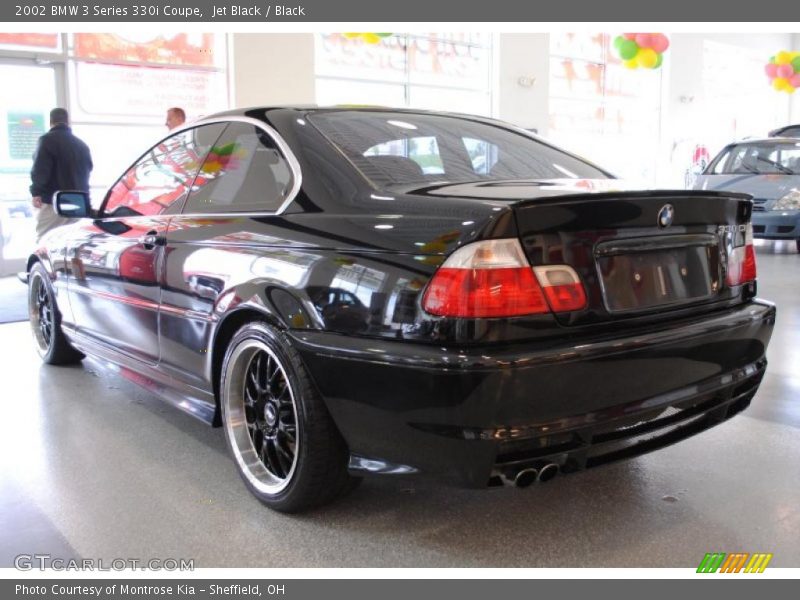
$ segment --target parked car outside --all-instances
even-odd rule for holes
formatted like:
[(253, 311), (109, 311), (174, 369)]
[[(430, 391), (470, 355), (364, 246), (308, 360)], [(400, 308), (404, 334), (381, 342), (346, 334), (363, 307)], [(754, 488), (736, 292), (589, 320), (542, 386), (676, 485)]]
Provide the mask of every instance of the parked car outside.
[(789, 138), (768, 138), (740, 142), (728, 145), (716, 156), (702, 175), (696, 180), (694, 188), (698, 190), (728, 191), (745, 193), (753, 196), (753, 233), (755, 238), (794, 241), (800, 253), (800, 140)]
[(51, 232), (28, 262), (31, 321), (36, 347), (47, 364), (78, 362), (86, 353), (122, 367), (118, 370), (199, 419), (222, 427), (236, 466), (250, 491), (271, 508), (294, 512), (328, 502), (350, 490), (364, 476), (424, 476), (475, 488), (512, 482), (519, 486), (652, 451), (712, 427), (748, 407), (763, 376), (776, 307), (756, 298), (756, 268), (750, 225), (752, 202), (742, 193), (701, 191), (625, 191), (609, 173), (514, 126), (487, 118), (408, 110), (283, 107), (224, 112), (171, 133), (124, 172), (95, 210), (84, 193), (61, 191), (56, 198), (57, 211), (78, 221)]

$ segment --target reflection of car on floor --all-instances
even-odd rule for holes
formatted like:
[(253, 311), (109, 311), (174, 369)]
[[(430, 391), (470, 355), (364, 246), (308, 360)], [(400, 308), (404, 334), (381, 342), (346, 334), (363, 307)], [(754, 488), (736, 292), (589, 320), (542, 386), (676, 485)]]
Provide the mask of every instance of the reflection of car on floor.
[(707, 429), (747, 408), (767, 368), (765, 356), (775, 317), (775, 306), (757, 299), (749, 197), (726, 191), (621, 191), (609, 173), (514, 126), (484, 118), (405, 110), (353, 108), (266, 108), (220, 114), (185, 127), (142, 155), (113, 185), (98, 212), (90, 209), (86, 194), (63, 192), (56, 201), (59, 212), (78, 221), (51, 232), (29, 262), (29, 297), (35, 344), (47, 364), (77, 361), (86, 353), (108, 360), (182, 410), (223, 429), (236, 466), (250, 491), (270, 507), (292, 512), (335, 499), (364, 476), (421, 476), (476, 487), (512, 482), (519, 486), (652, 451)]
[(755, 238), (794, 241), (800, 253), (800, 140), (791, 138), (769, 138), (760, 140), (748, 140), (726, 146), (696, 181), (694, 187), (698, 190), (728, 191), (746, 193), (753, 196), (753, 210), (752, 225)]

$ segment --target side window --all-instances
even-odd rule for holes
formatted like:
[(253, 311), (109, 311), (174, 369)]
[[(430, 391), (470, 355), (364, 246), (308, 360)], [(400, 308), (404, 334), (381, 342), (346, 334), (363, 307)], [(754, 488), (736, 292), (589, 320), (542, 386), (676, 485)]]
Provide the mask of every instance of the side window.
[(731, 153), (730, 150), (726, 150), (722, 155), (718, 157), (716, 161), (711, 170), (711, 174), (721, 174), (725, 172), (725, 168), (730, 158)]
[(271, 137), (259, 127), (244, 123), (229, 124), (214, 146), (210, 150), (201, 168), (184, 212), (196, 214), (237, 212), (274, 212), (282, 205), (291, 190), (293, 178), (289, 164)]
[(104, 216), (126, 216), (167, 214), (179, 211), (182, 201), (186, 196), (202, 162), (211, 147), (224, 129), (225, 124), (211, 124), (183, 131), (164, 140), (152, 148), (118, 180), (107, 195), (103, 211)]

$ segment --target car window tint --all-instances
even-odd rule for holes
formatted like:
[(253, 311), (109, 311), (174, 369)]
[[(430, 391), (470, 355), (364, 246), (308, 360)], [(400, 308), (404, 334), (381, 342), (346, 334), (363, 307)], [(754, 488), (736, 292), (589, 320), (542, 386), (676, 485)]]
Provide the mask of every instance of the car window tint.
[(606, 179), (609, 175), (591, 164), (548, 145), (533, 137), (502, 125), (466, 118), (419, 113), (338, 110), (315, 113), (308, 118), (328, 139), (344, 153), (366, 178), (378, 186), (384, 186), (484, 180), (591, 178)]
[(245, 123), (230, 123), (208, 154), (201, 168), (184, 212), (196, 214), (238, 212), (274, 212), (282, 205), (292, 187), (293, 175), (287, 161), (272, 138), (259, 127)]
[(224, 128), (225, 124), (211, 124), (183, 131), (164, 140), (152, 148), (118, 180), (108, 193), (102, 213), (107, 216), (126, 216), (168, 214), (179, 211), (183, 200), (186, 196), (204, 158)]

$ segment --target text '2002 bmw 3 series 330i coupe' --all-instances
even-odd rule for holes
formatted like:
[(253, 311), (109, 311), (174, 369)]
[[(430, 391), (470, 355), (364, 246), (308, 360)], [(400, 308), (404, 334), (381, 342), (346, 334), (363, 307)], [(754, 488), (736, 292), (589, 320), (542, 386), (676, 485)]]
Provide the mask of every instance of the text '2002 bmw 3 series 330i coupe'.
[(614, 191), (619, 183), (603, 170), (511, 125), (478, 117), (388, 109), (279, 107), (231, 111), (188, 125), (151, 148), (118, 179), (95, 209), (81, 192), (61, 191), (55, 199), (59, 213), (76, 221), (50, 233), (28, 263), (30, 311), (36, 345), (46, 363), (72, 363), (87, 354), (120, 366), (119, 370), (200, 419), (222, 427), (236, 465), (251, 492), (274, 509), (293, 512), (334, 500), (366, 475), (418, 475), (474, 487), (514, 482), (519, 486), (658, 449), (720, 423), (748, 406), (766, 370), (765, 354), (776, 315), (774, 306), (757, 298), (749, 196), (732, 193), (685, 191)]

